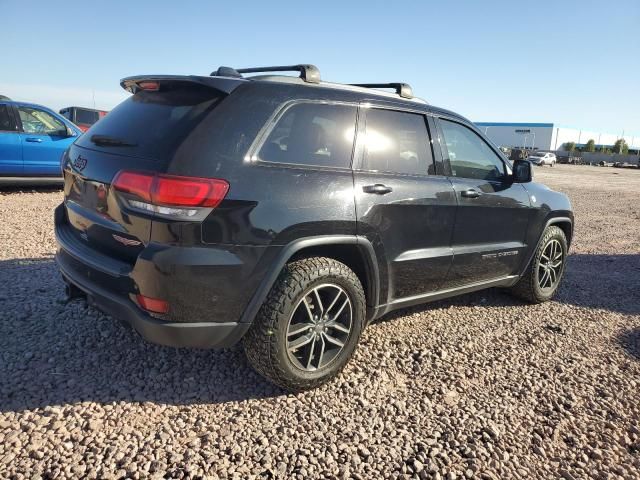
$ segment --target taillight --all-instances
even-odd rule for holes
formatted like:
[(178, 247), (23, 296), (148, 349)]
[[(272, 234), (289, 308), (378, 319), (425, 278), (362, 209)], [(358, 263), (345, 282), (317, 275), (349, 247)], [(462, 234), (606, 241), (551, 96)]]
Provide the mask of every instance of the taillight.
[(160, 175), (156, 177), (156, 184), (151, 196), (152, 203), (156, 204), (186, 206), (192, 206), (215, 207), (222, 201), (226, 194), (229, 186), (226, 181), (218, 179), (183, 177), (176, 177)]
[(140, 173), (125, 171), (120, 171), (114, 179), (112, 186), (118, 190), (129, 193), (146, 200), (151, 201), (151, 192), (154, 180), (154, 176)]
[(228, 182), (221, 179), (153, 174), (130, 171), (120, 171), (113, 180), (112, 185), (114, 189), (131, 195), (138, 198), (127, 199), (131, 207), (166, 215), (183, 216), (194, 217), (201, 207), (209, 209), (217, 207), (225, 197), (229, 188)]

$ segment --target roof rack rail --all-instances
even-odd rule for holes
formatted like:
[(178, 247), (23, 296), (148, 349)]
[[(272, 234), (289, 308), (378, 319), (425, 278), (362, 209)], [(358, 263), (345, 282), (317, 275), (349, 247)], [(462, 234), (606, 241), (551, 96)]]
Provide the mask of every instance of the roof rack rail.
[(398, 95), (404, 98), (413, 98), (413, 94), (412, 89), (410, 85), (405, 83), (366, 83), (362, 84), (350, 84), (350, 85), (359, 87), (370, 88), (387, 88), (394, 89)]
[(213, 76), (242, 77), (242, 73), (259, 73), (266, 72), (295, 71), (300, 72), (300, 78), (309, 83), (320, 83), (320, 71), (316, 66), (309, 64), (298, 64), (300, 65), (279, 66), (257, 67), (238, 69), (222, 66), (210, 74)]

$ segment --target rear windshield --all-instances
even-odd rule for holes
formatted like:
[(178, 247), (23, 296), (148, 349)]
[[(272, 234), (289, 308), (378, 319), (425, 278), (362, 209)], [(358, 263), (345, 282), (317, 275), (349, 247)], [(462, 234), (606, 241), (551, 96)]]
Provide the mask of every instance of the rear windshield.
[(170, 158), (196, 125), (202, 121), (221, 99), (223, 94), (210, 88), (190, 85), (179, 85), (169, 89), (163, 86), (160, 91), (140, 91), (120, 104), (91, 129), (88, 133), (78, 139), (77, 146), (107, 151), (124, 155), (160, 161)]

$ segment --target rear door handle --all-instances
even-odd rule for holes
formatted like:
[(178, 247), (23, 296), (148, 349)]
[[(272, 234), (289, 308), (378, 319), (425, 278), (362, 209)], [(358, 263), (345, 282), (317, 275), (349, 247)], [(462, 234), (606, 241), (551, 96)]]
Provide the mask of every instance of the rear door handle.
[(25, 141), (35, 143), (41, 143), (42, 141), (42, 139), (40, 138), (29, 137), (25, 139), (27, 140)]
[(468, 189), (461, 192), (461, 196), (467, 198), (477, 198), (482, 195), (481, 194), (481, 193), (474, 189)]
[(376, 184), (372, 185), (367, 185), (362, 187), (364, 192), (367, 193), (382, 195), (392, 192), (393, 190), (392, 188), (383, 184)]

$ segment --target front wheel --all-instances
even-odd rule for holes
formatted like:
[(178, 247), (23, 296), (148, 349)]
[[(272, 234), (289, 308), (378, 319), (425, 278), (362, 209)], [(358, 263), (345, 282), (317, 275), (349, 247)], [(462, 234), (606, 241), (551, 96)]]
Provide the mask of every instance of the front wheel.
[(568, 250), (566, 237), (563, 230), (556, 226), (549, 226), (545, 231), (532, 260), (524, 274), (511, 290), (514, 295), (532, 303), (541, 303), (550, 300), (555, 294), (560, 284), (565, 268)]
[(363, 288), (356, 274), (344, 264), (333, 259), (322, 257), (314, 257), (296, 261), (286, 265), (272, 289), (243, 341), (247, 358), (255, 370), (274, 383), (290, 391), (301, 391), (316, 387), (328, 381), (339, 373), (353, 354), (364, 325), (366, 308)]

